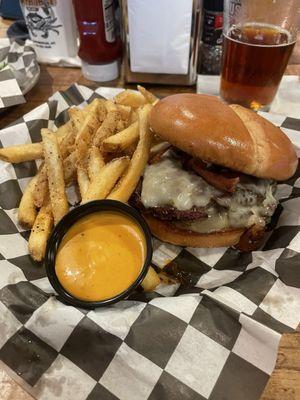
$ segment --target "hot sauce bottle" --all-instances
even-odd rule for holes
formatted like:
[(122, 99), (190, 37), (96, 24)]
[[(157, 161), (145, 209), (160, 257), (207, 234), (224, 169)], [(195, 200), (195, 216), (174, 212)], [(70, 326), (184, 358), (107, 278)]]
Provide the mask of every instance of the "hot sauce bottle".
[(80, 38), (80, 46), (78, 54), (82, 61), (82, 71), (85, 78), (95, 81), (109, 81), (117, 78), (119, 74), (119, 63), (122, 53), (122, 45), (118, 30), (116, 18), (116, 6), (114, 0), (73, 0), (75, 12)]

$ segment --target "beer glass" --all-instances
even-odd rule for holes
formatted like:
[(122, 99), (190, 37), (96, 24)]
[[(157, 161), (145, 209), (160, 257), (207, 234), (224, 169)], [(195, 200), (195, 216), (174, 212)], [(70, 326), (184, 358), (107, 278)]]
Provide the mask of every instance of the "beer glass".
[(271, 103), (274, 98), (293, 49), (300, 26), (300, 0), (224, 0), (223, 52), (220, 91), (222, 98), (229, 103), (236, 103), (257, 110), (268, 110)]

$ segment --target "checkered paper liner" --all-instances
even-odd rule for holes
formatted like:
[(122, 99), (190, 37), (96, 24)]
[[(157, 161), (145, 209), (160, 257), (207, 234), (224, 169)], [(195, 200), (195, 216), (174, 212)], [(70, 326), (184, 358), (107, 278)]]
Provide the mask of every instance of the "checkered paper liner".
[[(36, 161), (16, 165), (0, 162), (0, 362), (17, 381), (37, 399), (91, 400), (136, 399), (162, 400), (167, 399), (254, 400), (259, 398), (275, 365), (281, 333), (293, 331), (299, 323), (300, 307), (300, 167), (295, 176), (277, 187), (280, 202), (261, 250), (250, 253), (241, 253), (231, 248), (205, 249), (182, 248), (154, 240), (153, 262), (158, 269), (181, 271), (187, 283), (159, 287), (156, 292), (148, 294), (137, 292), (128, 299), (109, 307), (88, 311), (68, 306), (58, 301), (47, 279), (43, 266), (35, 264), (28, 255), (27, 242), (29, 234), (17, 223), (17, 208), (24, 188), (37, 169)], [(40, 130), (45, 127), (56, 128), (68, 119), (67, 109), (73, 105), (80, 106), (98, 96), (113, 97), (120, 89), (103, 88), (93, 91), (83, 86), (73, 86), (67, 90), (54, 94), (48, 101), (0, 132), (1, 146), (40, 141)], [(282, 128), (297, 145), (300, 141), (300, 120), (265, 114), (267, 118)]]
[(35, 52), (32, 47), (26, 45), (21, 41), (16, 41), (10, 42), (9, 39), (0, 39), (0, 109), (23, 103), (25, 102), (24, 94), (33, 86), (38, 78), (40, 71)]

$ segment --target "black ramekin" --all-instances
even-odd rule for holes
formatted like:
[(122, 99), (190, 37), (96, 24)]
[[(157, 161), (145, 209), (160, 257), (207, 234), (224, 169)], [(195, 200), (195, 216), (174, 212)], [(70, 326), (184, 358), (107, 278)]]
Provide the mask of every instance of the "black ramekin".
[[(128, 297), (140, 284), (146, 275), (150, 266), (152, 255), (152, 237), (148, 226), (144, 219), (139, 212), (132, 207), (119, 201), (111, 200), (95, 200), (76, 207), (63, 217), (59, 223), (55, 227), (48, 241), (45, 256), (45, 266), (48, 279), (58, 295), (59, 300), (77, 307), (92, 309), (98, 307), (110, 305)], [(102, 211), (115, 211), (126, 215), (134, 219), (144, 233), (146, 245), (146, 255), (144, 264), (138, 277), (134, 283), (123, 292), (111, 298), (98, 301), (87, 301), (81, 300), (68, 293), (60, 283), (55, 272), (55, 261), (58, 248), (63, 238), (66, 233), (74, 223), (86, 215)]]

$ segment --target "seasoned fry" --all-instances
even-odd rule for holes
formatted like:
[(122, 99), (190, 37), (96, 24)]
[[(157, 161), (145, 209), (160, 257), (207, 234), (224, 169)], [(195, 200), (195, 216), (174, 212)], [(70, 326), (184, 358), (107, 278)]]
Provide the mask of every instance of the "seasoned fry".
[(87, 191), (90, 183), (87, 171), (84, 169), (80, 167), (78, 167), (77, 170), (77, 180), (81, 197), (82, 200), (85, 196), (85, 194)]
[(106, 139), (102, 142), (101, 149), (102, 150), (107, 153), (113, 153), (111, 152), (117, 153), (123, 151), (129, 147), (135, 144), (139, 137), (138, 122), (135, 122), (127, 128), (116, 134)]
[(92, 182), (95, 178), (97, 178), (99, 172), (105, 164), (105, 162), (102, 156), (98, 147), (94, 146), (92, 146), (91, 150), (90, 148), (88, 167), (88, 172), (89, 178)]
[(75, 107), (71, 107), (68, 111), (70, 117), (70, 121), (67, 123), (70, 123), (70, 129), (65, 135), (59, 142), (60, 153), (63, 160), (72, 152), (74, 151), (75, 143), (76, 136), (80, 129), (83, 124), (87, 114), (82, 110)]
[(65, 186), (63, 169), (62, 160), (59, 151), (58, 143), (56, 137), (52, 133), (52, 132), (46, 129), (42, 129), (42, 133), (41, 131), (43, 141), (45, 162), (47, 173), (50, 197), (51, 205), (53, 211), (53, 215), (55, 224), (57, 224), (62, 217), (68, 212), (68, 203), (65, 191)]
[(145, 98), (141, 93), (132, 91), (130, 90), (125, 90), (114, 97), (116, 104), (120, 104), (122, 105), (129, 106), (135, 109), (138, 108), (146, 103), (146, 99)]
[(85, 169), (87, 166), (87, 162), (88, 152), (91, 141), (97, 130), (100, 124), (98, 114), (98, 110), (100, 99), (95, 99), (91, 104), (90, 110), (86, 118), (77, 135), (75, 143), (76, 147), (77, 157), (77, 162), (79, 167)]
[(138, 121), (138, 115), (136, 111), (132, 111), (130, 120), (130, 124), (134, 123), (134, 122)]
[(136, 149), (133, 155), (128, 168), (125, 174), (118, 183), (116, 187), (110, 194), (107, 198), (127, 202), (134, 190), (147, 163), (149, 157), (150, 149), (151, 145), (152, 135), (149, 129), (149, 126), (147, 118), (149, 113), (151, 109), (151, 105), (148, 104), (138, 111), (139, 119), (139, 134), (140, 138)]
[(123, 123), (122, 121), (120, 112), (117, 110), (113, 110), (108, 112), (106, 117), (99, 128), (98, 129), (93, 139), (93, 144), (96, 146), (100, 146), (103, 140), (108, 137), (112, 136), (116, 132), (118, 127), (121, 128), (123, 127)]
[[(103, 99), (98, 99), (97, 102), (97, 110), (98, 118), (101, 124), (103, 122), (107, 114), (107, 110), (106, 105), (105, 107), (106, 101)], [(85, 110), (88, 111), (89, 111), (91, 107), (93, 102), (86, 106)]]
[(105, 107), (108, 113), (113, 111), (117, 111), (118, 107), (117, 106), (114, 102), (110, 100), (106, 100), (104, 104), (105, 104)]
[(71, 107), (68, 111), (68, 112), (73, 130), (74, 131), (77, 133), (80, 129), (83, 124), (87, 114), (85, 110), (81, 110), (75, 107)]
[(129, 163), (129, 157), (121, 157), (113, 160), (107, 164), (102, 168), (94, 179), (90, 184), (88, 189), (83, 199), (84, 202), (93, 200), (106, 198), (106, 197), (110, 192), (119, 178), (123, 174)]
[(25, 189), (21, 201), (19, 205), (18, 214), (18, 219), (20, 224), (27, 228), (31, 228), (33, 226), (35, 219), (37, 215), (37, 211), (35, 206), (34, 203), (33, 194), (38, 177), (37, 175), (33, 177)]
[(141, 284), (142, 288), (143, 286), (144, 291), (149, 292), (153, 291), (160, 283), (160, 279), (158, 275), (151, 265), (144, 279)]
[(77, 160), (76, 153), (74, 150), (73, 152), (69, 154), (69, 156), (64, 159), (63, 162), (63, 167), (65, 184), (68, 185), (74, 181), (75, 180), (76, 180), (77, 173), (76, 168), (76, 164)]
[(65, 159), (74, 149), (75, 145), (76, 131), (73, 129), (69, 131), (60, 142), (59, 145), (60, 152), (62, 159)]
[(48, 204), (44, 205), (40, 210), (35, 220), (29, 239), (28, 244), (29, 248), (29, 252), (32, 258), (36, 261), (42, 261), (45, 255), (46, 247), (48, 238), (51, 232), (53, 224), (53, 218), (50, 204), (48, 201)]
[(33, 194), (34, 203), (37, 208), (38, 208), (42, 207), (46, 195), (48, 190), (48, 185), (47, 170), (45, 164), (43, 164), (40, 169), (37, 175), (37, 182), (36, 182)]
[(43, 147), (41, 143), (28, 143), (30, 144), (12, 146), (0, 149), (0, 159), (7, 162), (13, 163), (17, 163), (39, 159), (43, 157)]
[(147, 102), (151, 104), (155, 104), (159, 99), (154, 95), (143, 87), (144, 86), (137, 85), (137, 88), (139, 92), (143, 95)]
[(126, 123), (128, 124), (131, 118), (132, 113), (132, 109), (131, 107), (122, 105), (118, 105), (117, 108), (119, 111), (121, 115), (122, 120)]
[(72, 126), (71, 121), (68, 121), (68, 122), (61, 126), (56, 130), (55, 134), (57, 137), (59, 141), (72, 129)]

